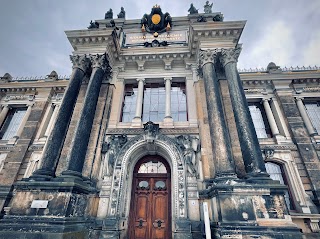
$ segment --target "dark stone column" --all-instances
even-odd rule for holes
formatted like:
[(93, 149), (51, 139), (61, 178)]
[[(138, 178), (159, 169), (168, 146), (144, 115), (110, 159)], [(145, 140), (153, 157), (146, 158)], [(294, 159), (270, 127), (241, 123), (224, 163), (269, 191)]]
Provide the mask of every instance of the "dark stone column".
[(221, 55), (220, 60), (224, 67), (226, 76), (228, 82), (231, 99), (238, 133), (246, 172), (249, 178), (253, 177), (266, 178), (269, 176), (266, 172), (266, 170), (259, 143), (253, 123), (249, 110), (248, 105), (239, 75), (237, 69), (237, 60), (241, 52), (241, 48), (237, 48), (235, 49), (221, 49)]
[(228, 133), (227, 128), (221, 97), (219, 83), (216, 73), (214, 65), (218, 55), (218, 51), (214, 50), (209, 50), (203, 51), (201, 50), (199, 54), (199, 63), (202, 70), (204, 82), (207, 105), (208, 117), (209, 124), (210, 128), (211, 142), (213, 151), (214, 158), (214, 162), (217, 163), (216, 174), (216, 179), (231, 178), (236, 178), (234, 162), (232, 156), (230, 138)]
[(30, 178), (36, 180), (48, 180), (55, 176), (55, 171), (62, 148), (73, 111), (80, 88), (82, 80), (90, 66), (90, 62), (86, 55), (79, 56), (78, 54), (74, 56), (69, 56), (73, 64), (73, 71), (69, 81), (69, 85), (64, 95), (63, 101), (62, 101), (55, 125), (54, 126), (48, 139), (46, 148), (43, 157), (40, 168), (34, 172)]
[(90, 56), (92, 64), (92, 73), (89, 82), (84, 101), (83, 106), (73, 139), (70, 146), (68, 169), (62, 173), (62, 177), (78, 177), (82, 178), (82, 172), (89, 139), (95, 114), (97, 101), (98, 101), (99, 94), (102, 81), (106, 74), (110, 74), (111, 70), (107, 58), (105, 54), (101, 55), (96, 55)]

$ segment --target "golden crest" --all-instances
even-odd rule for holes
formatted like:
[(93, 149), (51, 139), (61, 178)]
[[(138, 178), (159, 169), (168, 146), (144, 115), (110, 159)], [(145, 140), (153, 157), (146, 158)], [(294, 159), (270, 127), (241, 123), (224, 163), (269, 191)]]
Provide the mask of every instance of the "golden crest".
[(153, 24), (155, 24), (155, 25), (160, 23), (161, 19), (161, 16), (159, 14), (156, 14), (152, 15), (151, 19)]

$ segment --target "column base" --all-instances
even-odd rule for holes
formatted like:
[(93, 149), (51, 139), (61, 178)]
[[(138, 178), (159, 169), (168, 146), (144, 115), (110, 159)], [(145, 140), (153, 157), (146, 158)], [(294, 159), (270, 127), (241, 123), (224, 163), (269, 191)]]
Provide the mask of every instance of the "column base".
[(142, 121), (140, 117), (134, 117), (133, 121), (132, 119), (131, 127), (136, 128), (141, 128), (142, 126)]
[(166, 127), (172, 127), (173, 129), (174, 125), (173, 120), (171, 116), (166, 116), (163, 121), (163, 125)]
[(54, 179), (55, 175), (51, 170), (39, 169), (38, 169), (28, 178), (24, 178), (21, 180), (26, 181), (50, 181), (53, 177)]
[(90, 180), (90, 179), (83, 176), (82, 173), (80, 173), (76, 171), (70, 170), (65, 170), (67, 171), (63, 171), (60, 176), (56, 177), (57, 178), (52, 179), (52, 181), (61, 182), (72, 182), (74, 183), (86, 185), (86, 186), (91, 187), (93, 186), (93, 184)]
[(303, 239), (299, 229), (292, 221), (286, 207), (284, 196), (286, 189), (285, 185), (263, 184), (251, 184), (244, 180), (240, 180), (232, 184), (214, 184), (208, 185), (208, 189), (201, 191), (199, 195), (200, 199), (206, 200), (211, 206), (212, 211), (208, 212), (213, 216), (210, 222), (211, 226), (212, 238), (266, 238), (290, 238)]
[(0, 238), (17, 239), (33, 238), (64, 239), (78, 238), (83, 239), (89, 238), (90, 230), (94, 224), (94, 220), (88, 217), (87, 212), (93, 209), (94, 202), (96, 193), (95, 189), (86, 185), (73, 182), (64, 182), (64, 183), (52, 181), (43, 182), (31, 181), (20, 181), (15, 184), (15, 193), (11, 201), (10, 206), (6, 213), (0, 221)]

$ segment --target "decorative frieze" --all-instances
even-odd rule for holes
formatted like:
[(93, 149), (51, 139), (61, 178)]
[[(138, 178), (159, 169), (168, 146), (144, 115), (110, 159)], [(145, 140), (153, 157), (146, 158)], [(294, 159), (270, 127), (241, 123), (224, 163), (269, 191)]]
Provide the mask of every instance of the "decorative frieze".
[(19, 100), (24, 100), (33, 101), (35, 97), (34, 95), (7, 95), (4, 100), (7, 101), (16, 100), (21, 101)]

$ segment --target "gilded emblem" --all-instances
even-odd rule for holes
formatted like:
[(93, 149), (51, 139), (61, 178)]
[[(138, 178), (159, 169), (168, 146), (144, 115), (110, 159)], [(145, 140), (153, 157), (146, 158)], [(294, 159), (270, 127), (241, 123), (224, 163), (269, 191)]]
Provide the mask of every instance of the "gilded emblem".
[(171, 30), (172, 24), (172, 19), (169, 13), (167, 13), (163, 14), (161, 9), (159, 5), (155, 5), (151, 10), (151, 14), (144, 14), (144, 15), (141, 20), (141, 28), (142, 32), (147, 32), (152, 33), (156, 38), (160, 33)]

